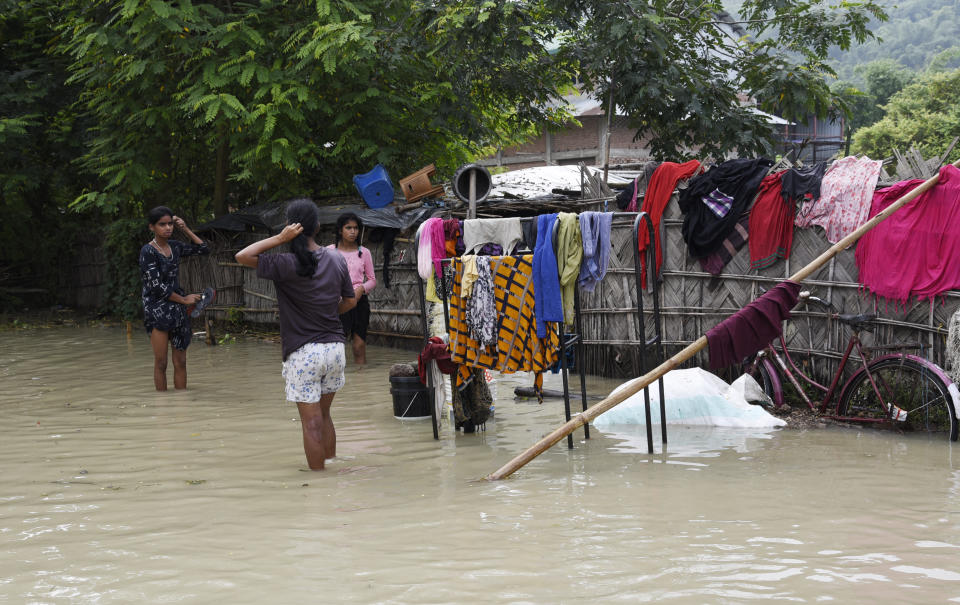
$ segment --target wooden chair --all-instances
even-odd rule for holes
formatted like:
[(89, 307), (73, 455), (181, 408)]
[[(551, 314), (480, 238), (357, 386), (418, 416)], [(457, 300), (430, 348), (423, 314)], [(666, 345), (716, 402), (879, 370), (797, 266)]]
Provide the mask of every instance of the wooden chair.
[(444, 194), (444, 188), (440, 185), (435, 186), (431, 183), (430, 178), (435, 175), (436, 169), (433, 163), (424, 167), (399, 181), (402, 190), (407, 202), (414, 202), (426, 197), (434, 197)]

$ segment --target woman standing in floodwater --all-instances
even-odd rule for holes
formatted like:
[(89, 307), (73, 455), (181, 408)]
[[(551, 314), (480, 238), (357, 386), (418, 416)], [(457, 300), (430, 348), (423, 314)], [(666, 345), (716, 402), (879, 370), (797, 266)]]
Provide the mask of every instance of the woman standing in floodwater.
[(354, 308), (340, 316), (346, 338), (350, 339), (355, 363), (362, 368), (366, 363), (366, 351), (365, 346), (370, 316), (370, 304), (367, 296), (376, 286), (376, 279), (370, 250), (360, 245), (363, 223), (353, 211), (339, 215), (336, 224), (335, 243), (327, 247), (336, 250), (342, 255), (348, 266), (357, 302)]
[[(179, 283), (179, 264), (181, 257), (209, 253), (206, 243), (189, 229), (185, 222), (165, 206), (158, 206), (147, 212), (148, 226), (155, 237), (141, 248), (139, 259), (142, 281), (142, 298), (144, 310), (144, 322), (154, 354), (154, 382), (157, 391), (167, 391), (166, 373), (168, 348), (172, 347), (172, 357), (174, 369), (174, 385), (176, 389), (185, 389), (187, 383), (186, 350), (191, 340), (191, 325), (186, 313), (186, 306), (200, 302), (201, 294), (185, 294)], [(175, 227), (187, 235), (193, 243), (186, 243), (171, 239)]]
[[(336, 436), (330, 410), (335, 393), (344, 385), (345, 352), (344, 335), (338, 316), (354, 307), (356, 300), (346, 262), (338, 253), (319, 246), (314, 238), (319, 226), (318, 208), (311, 200), (301, 199), (289, 203), (286, 213), (287, 224), (280, 234), (253, 243), (236, 254), (236, 260), (245, 266), (256, 268), (258, 277), (273, 280), (277, 292), (286, 398), (297, 404), (301, 420), (304, 448), (309, 467), (313, 470), (323, 470), (326, 460), (336, 456)], [(266, 255), (262, 253), (289, 242), (292, 252)]]

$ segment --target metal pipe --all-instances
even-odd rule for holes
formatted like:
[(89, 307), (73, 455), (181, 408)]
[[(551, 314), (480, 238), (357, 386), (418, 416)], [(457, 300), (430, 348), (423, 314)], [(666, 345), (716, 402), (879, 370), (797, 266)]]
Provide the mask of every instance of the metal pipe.
[[(421, 309), (421, 324), (423, 331), (423, 338), (421, 350), (426, 347), (429, 338), (429, 334), (425, 293), (423, 282), (418, 273), (416, 280), (418, 287), (419, 301)], [(436, 410), (435, 400), (430, 404), (431, 412), (431, 420), (434, 440), (439, 440), (438, 421)], [(433, 385), (432, 372), (426, 372), (428, 392), (432, 389), (442, 388), (442, 385)], [(414, 240), (414, 253), (415, 259), (419, 249), (420, 229), (417, 230)]]

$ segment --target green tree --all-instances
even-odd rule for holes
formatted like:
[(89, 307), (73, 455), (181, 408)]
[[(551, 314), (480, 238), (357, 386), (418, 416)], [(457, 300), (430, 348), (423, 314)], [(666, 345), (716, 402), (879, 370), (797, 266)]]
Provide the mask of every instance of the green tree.
[[(889, 157), (895, 148), (904, 151), (915, 145), (927, 157), (943, 154), (955, 137), (960, 136), (960, 69), (952, 71), (928, 73), (892, 96), (885, 108), (885, 115), (880, 121), (857, 132), (853, 141), (853, 150), (857, 153), (864, 153), (871, 157)], [(956, 160), (960, 155), (960, 150), (955, 148), (949, 161)]]
[(49, 303), (55, 301), (64, 258), (68, 258), (76, 234), (90, 229), (95, 216), (68, 214), (68, 207), (78, 190), (87, 183), (71, 162), (82, 153), (83, 127), (71, 106), (77, 92), (63, 83), (67, 76), (67, 60), (48, 51), (54, 36), (50, 23), (56, 16), (48, 11), (49, 3), (26, 1), (0, 0), (0, 309), (20, 308), (26, 301)]
[(865, 126), (873, 124), (882, 118), (884, 114), (883, 107), (893, 95), (901, 90), (915, 79), (915, 73), (892, 59), (881, 59), (859, 66), (854, 71), (863, 82), (862, 89), (851, 82), (841, 81), (834, 84), (831, 88), (834, 93), (842, 97), (847, 104), (849, 115), (848, 128), (852, 133)]
[(102, 181), (78, 198), (78, 207), (121, 208), (126, 204), (165, 203), (200, 214), (225, 211), (229, 198), (237, 204), (349, 187), (349, 176), (381, 161), (399, 175), (432, 160), (447, 170), (482, 150), (544, 123), (557, 123), (566, 116), (551, 103), (578, 75), (588, 88), (604, 96), (612, 93), (639, 132), (651, 136), (655, 155), (675, 158), (697, 147), (701, 153), (759, 153), (766, 149), (772, 133), (764, 118), (739, 102), (745, 96), (755, 99), (761, 109), (796, 119), (835, 112), (837, 100), (824, 82), (826, 52), (833, 46), (847, 47), (870, 36), (866, 23), (885, 14), (874, 1), (830, 3), (801, 0), (749, 0), (742, 5), (743, 23), (755, 37), (748, 40), (717, 18), (720, 1), (537, 0), (431, 1), (322, 0), (311, 2), (168, 3), (161, 0), (69, 0), (60, 28), (61, 50), (73, 57), (71, 81), (82, 87), (81, 103), (94, 123), (92, 143), (82, 164)]
[(612, 93), (616, 103), (626, 112), (639, 135), (652, 136), (651, 147), (655, 156), (665, 160), (691, 155), (760, 154), (768, 151), (773, 132), (766, 118), (740, 102), (744, 97), (755, 100), (759, 109), (802, 122), (812, 115), (823, 118), (843, 110), (843, 98), (832, 93), (824, 78), (834, 73), (825, 61), (830, 47), (848, 48), (871, 37), (867, 25), (871, 19), (883, 19), (886, 15), (876, 2), (833, 3), (786, 0), (745, 0), (740, 6), (737, 29), (717, 18), (724, 5), (720, 1), (680, 2), (661, 0), (644, 2), (598, 1), (564, 3), (570, 16), (565, 29), (569, 38), (562, 48), (578, 62), (588, 86), (607, 98)]
[(61, 28), (62, 50), (73, 58), (71, 81), (83, 86), (82, 103), (96, 124), (94, 138), (83, 164), (105, 183), (79, 196), (78, 205), (117, 209), (130, 200), (182, 207), (188, 199), (195, 214), (226, 211), (228, 180), (235, 184), (235, 203), (326, 191), (350, 184), (349, 176), (382, 162), (396, 173), (417, 168), (427, 158), (447, 168), (464, 159), (500, 130), (521, 129), (558, 114), (544, 103), (570, 74), (544, 50), (538, 5), (507, 2), (474, 5), (361, 1), (190, 3), (75, 0)]

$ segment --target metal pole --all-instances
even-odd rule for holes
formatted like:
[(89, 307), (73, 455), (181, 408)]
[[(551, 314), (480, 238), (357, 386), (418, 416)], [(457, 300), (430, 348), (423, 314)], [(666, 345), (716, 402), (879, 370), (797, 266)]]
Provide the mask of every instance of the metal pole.
[[(425, 293), (423, 282), (418, 273), (416, 279), (418, 287), (419, 299), (421, 310), (420, 316), (423, 333), (423, 338), (422, 349), (426, 347), (427, 342), (429, 338), (429, 334)], [(433, 436), (435, 440), (439, 440), (438, 425), (438, 419), (436, 413), (435, 399), (430, 405)], [(426, 372), (428, 392), (432, 389), (443, 388), (443, 385), (433, 385), (432, 372)], [(419, 247), (420, 230), (418, 230), (414, 239), (414, 254), (415, 260)]]
[[(646, 354), (646, 335), (644, 315), (644, 307), (642, 295), (642, 269), (640, 261), (639, 242), (639, 230), (642, 219), (648, 215), (642, 212), (637, 214), (633, 226), (633, 248), (635, 264), (635, 280), (637, 299), (637, 311), (638, 337), (640, 344), (640, 358), (641, 374), (647, 373)], [(650, 405), (649, 388), (644, 388), (645, 418), (645, 424), (648, 449), (648, 453), (653, 453), (652, 418)], [(655, 278), (651, 277), (656, 271), (655, 265), (648, 265), (648, 277)], [(654, 243), (651, 238), (651, 248)], [(665, 419), (661, 417), (661, 424)]]
[[(583, 342), (583, 331), (580, 300), (579, 288), (574, 288), (574, 294), (575, 316), (577, 334), (576, 351), (577, 355), (576, 360), (577, 368), (580, 379), (582, 411), (586, 411), (587, 407), (587, 401), (585, 371), (585, 350)], [(584, 433), (585, 439), (590, 439), (589, 428), (589, 424), (584, 424)]]
[(470, 168), (469, 173), (469, 203), (468, 218), (472, 219), (476, 219), (476, 170)]

